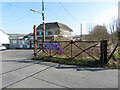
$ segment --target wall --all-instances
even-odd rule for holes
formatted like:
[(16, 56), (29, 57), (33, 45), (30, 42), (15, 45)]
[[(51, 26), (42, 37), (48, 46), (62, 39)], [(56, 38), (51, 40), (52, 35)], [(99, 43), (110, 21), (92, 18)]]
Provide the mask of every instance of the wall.
[(10, 39), (10, 49), (13, 49), (24, 48), (24, 40), (21, 40), (17, 39), (19, 40), (15, 39), (17, 40), (13, 39)]
[(0, 44), (9, 44), (9, 42), (8, 35), (3, 32), (0, 30)]
[(68, 40), (72, 40), (73, 36), (72, 37), (72, 32), (68, 31), (69, 30), (60, 29), (60, 36), (64, 36), (62, 37), (65, 38)]
[[(51, 41), (52, 40), (53, 41), (54, 40), (54, 36), (59, 34), (59, 33), (58, 29), (48, 29), (46, 30), (47, 34), (46, 36), (45, 36), (47, 41)], [(40, 33), (39, 34), (38, 36), (37, 34), (37, 38), (39, 41), (43, 41), (42, 40), (43, 35), (40, 35)], [(42, 30), (37, 30), (37, 32), (43, 32), (42, 31)], [(48, 35), (48, 31), (49, 32), (53, 33), (50, 35)]]
[[(46, 32), (51, 31), (52, 33), (52, 35), (46, 35), (46, 39), (47, 41), (51, 41), (51, 40), (53, 41), (60, 40), (58, 41), (63, 40), (61, 41), (66, 40), (72, 40), (73, 36), (72, 38), (72, 32), (71, 32), (67, 30), (59, 29), (61, 30), (57, 29), (50, 29), (45, 31), (48, 31)], [(37, 39), (40, 41), (42, 41), (42, 35), (37, 35)], [(42, 32), (42, 30), (37, 30), (37, 32)]]

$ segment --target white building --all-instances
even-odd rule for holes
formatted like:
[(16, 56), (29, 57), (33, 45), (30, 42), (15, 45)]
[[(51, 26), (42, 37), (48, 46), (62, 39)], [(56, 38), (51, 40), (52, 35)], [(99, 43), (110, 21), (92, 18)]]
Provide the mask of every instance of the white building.
[(7, 34), (0, 29), (0, 45), (9, 45), (9, 38), (8, 40), (9, 36)]
[(21, 36), (14, 36), (16, 37), (12, 36), (14, 37), (9, 37), (10, 43), (10, 49), (19, 49), (28, 48), (26, 49), (34, 48), (34, 42), (32, 41), (34, 41), (33, 37), (33, 33), (30, 33), (30, 34), (23, 36), (25, 35)]

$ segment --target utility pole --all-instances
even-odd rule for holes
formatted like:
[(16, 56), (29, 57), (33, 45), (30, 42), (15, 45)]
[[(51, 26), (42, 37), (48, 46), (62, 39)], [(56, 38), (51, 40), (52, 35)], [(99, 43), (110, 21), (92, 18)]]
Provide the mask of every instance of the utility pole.
[(45, 40), (45, 24), (44, 11), (44, 0), (42, 0), (42, 13), (43, 25), (43, 43)]
[(82, 24), (79, 26), (81, 26), (80, 33), (81, 33), (80, 36), (81, 42), (82, 40)]

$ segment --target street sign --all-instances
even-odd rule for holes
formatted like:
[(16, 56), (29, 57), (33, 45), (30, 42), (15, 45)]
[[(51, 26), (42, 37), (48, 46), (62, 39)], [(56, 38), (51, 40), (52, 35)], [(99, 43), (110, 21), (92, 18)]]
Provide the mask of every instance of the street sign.
[(43, 49), (54, 50), (59, 50), (59, 43), (43, 43)]

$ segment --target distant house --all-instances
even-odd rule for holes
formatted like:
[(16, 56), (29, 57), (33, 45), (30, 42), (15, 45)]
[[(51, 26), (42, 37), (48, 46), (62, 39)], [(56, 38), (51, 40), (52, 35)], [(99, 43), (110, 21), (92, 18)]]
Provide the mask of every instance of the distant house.
[(31, 33), (29, 34), (21, 36), (23, 35), (15, 36), (13, 36), (9, 37), (10, 43), (10, 48), (13, 49), (18, 49), (29, 48), (33, 48), (34, 47), (34, 43), (33, 40), (34, 42), (33, 37), (33, 33)]
[(7, 47), (8, 49), (9, 45), (9, 38), (8, 40), (9, 36), (7, 34), (0, 29), (0, 45), (3, 45)]
[[(46, 33), (45, 31), (46, 37), (45, 36), (46, 40), (47, 41), (61, 41), (72, 40), (73, 36), (72, 37), (73, 30), (68, 27), (67, 25), (61, 23), (55, 22), (51, 22), (53, 23), (46, 23), (45, 25)], [(43, 25), (44, 24), (40, 24), (37, 28), (36, 31), (37, 29), (37, 39), (38, 41), (42, 41), (43, 33), (43, 27), (42, 29)]]
[(10, 47), (11, 49), (24, 48), (24, 36), (19, 36), (21, 37), (9, 37), (10, 43)]
[(33, 33), (31, 33), (25, 36), (24, 37), (24, 42), (25, 40), (24, 47), (25, 48), (34, 48), (34, 38)]

